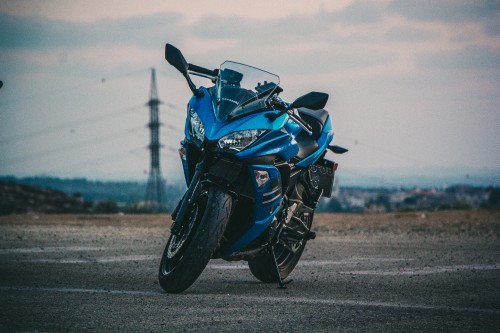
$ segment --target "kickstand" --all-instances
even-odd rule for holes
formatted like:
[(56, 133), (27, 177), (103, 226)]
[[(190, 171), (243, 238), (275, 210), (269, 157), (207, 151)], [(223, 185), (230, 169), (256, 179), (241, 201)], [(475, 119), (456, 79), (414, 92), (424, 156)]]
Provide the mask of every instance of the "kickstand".
[(281, 277), (281, 276), (278, 264), (277, 263), (276, 257), (274, 249), (274, 245), (270, 245), (272, 246), (270, 248), (274, 263), (275, 263), (276, 272), (278, 279), (278, 285), (279, 283), (278, 289), (284, 289), (288, 288), (285, 286), (293, 281), (292, 279), (284, 281)]

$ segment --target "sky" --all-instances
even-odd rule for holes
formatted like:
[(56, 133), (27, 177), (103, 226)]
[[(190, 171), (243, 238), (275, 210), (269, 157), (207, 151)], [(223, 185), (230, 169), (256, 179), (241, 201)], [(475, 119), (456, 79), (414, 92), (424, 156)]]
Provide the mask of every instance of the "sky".
[[(168, 42), (180, 48), (189, 62), (208, 68), (216, 68), (227, 59), (248, 64), (279, 75), (284, 99), (290, 101), (310, 91), (322, 91), (331, 95), (327, 106), (335, 132), (334, 143), (351, 149), (348, 154), (327, 156), (340, 163), (339, 172), (351, 179), (370, 176), (382, 183), (392, 175), (413, 175), (430, 176), (449, 173), (465, 181), (486, 175), (492, 184), (500, 183), (500, 1), (431, 0), (411, 1), (394, 0), (230, 1), (122, 1), (22, 1), (0, 0), (0, 79), (3, 83), (0, 93), (0, 175), (78, 177), (96, 179), (145, 180), (149, 169), (148, 102), (152, 67), (156, 69), (159, 97), (164, 103), (160, 107), (162, 154), (161, 168), (168, 181), (180, 178), (182, 171), (177, 151), (181, 139), (186, 105), (191, 93), (182, 76), (164, 60), (164, 45)], [(196, 77), (195, 84), (209, 86), (209, 81)]]

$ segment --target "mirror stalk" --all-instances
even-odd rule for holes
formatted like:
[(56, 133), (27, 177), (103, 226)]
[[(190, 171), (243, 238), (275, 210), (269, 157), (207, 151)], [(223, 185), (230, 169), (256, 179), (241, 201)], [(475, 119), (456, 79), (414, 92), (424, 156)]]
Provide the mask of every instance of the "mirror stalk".
[(195, 97), (203, 97), (204, 95), (202, 91), (198, 89), (194, 83), (192, 81), (188, 73), (186, 71), (186, 75), (185, 73), (184, 76), (186, 79), (190, 89)]
[(311, 129), (309, 125), (303, 121), (300, 117), (297, 117), (294, 113), (293, 109), (288, 108), (275, 113), (266, 113), (265, 116), (267, 118), (271, 121), (275, 120), (284, 114), (287, 113), (290, 118), (291, 119), (299, 125), (307, 134), (311, 136), (313, 134)]
[(196, 97), (201, 97), (204, 95), (203, 92), (198, 89), (197, 88), (190, 78), (188, 70), (191, 68), (195, 70), (204, 70), (203, 68), (193, 65), (189, 64), (184, 57), (179, 49), (178, 49), (172, 45), (167, 43), (165, 47), (165, 58), (168, 62), (170, 64), (174, 67), (180, 72), (181, 72), (186, 79), (190, 89)]
[(288, 110), (287, 112), (290, 118), (294, 121), (310, 136), (312, 136), (312, 131), (307, 123), (304, 122), (301, 118), (296, 116), (292, 110)]

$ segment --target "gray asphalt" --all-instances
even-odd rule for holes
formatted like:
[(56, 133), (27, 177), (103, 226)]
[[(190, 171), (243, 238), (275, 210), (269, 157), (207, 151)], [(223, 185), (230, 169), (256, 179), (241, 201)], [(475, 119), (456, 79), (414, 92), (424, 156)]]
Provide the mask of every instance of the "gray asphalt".
[(320, 233), (316, 240), (309, 242), (302, 260), (291, 276), (293, 281), (286, 290), (278, 290), (275, 285), (259, 283), (251, 274), (244, 262), (212, 261), (196, 283), (181, 295), (164, 294), (157, 282), (158, 262), (168, 233), (166, 225), (115, 225), (107, 223), (107, 219), (98, 222), (84, 220), (70, 224), (0, 224), (0, 332), (114, 331), (213, 332), (442, 332), (500, 332), (500, 246), (495, 239), (476, 237), (450, 237), (428, 235), (364, 234), (342, 236)]

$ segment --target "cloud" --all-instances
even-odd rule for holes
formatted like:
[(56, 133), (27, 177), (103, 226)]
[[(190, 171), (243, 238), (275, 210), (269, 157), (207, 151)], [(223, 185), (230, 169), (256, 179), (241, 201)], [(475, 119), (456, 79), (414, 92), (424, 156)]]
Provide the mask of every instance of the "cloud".
[(0, 14), (0, 47), (4, 49), (28, 47), (51, 47), (45, 45), (47, 41), (45, 36), (53, 34), (49, 31), (55, 29), (50, 27), (50, 20), (37, 17), (29, 18)]
[(215, 43), (226, 40), (231, 41), (232, 45), (224, 50), (209, 51), (204, 54), (207, 60), (218, 59), (222, 56), (242, 62), (246, 62), (281, 73), (304, 74), (322, 73), (334, 70), (352, 69), (357, 67), (362, 68), (389, 62), (392, 58), (391, 52), (383, 52), (360, 44), (374, 44), (372, 32), (382, 24), (384, 19), (384, 4), (362, 1), (356, 2), (340, 10), (332, 11), (321, 10), (313, 14), (297, 14), (271, 19), (257, 19), (234, 15), (210, 15), (192, 23), (189, 27), (189, 34), (199, 39), (211, 40)]
[(263, 20), (247, 18), (235, 15), (227, 16), (228, 15), (221, 16), (211, 15), (203, 18), (194, 23), (191, 28), (191, 32), (197, 36), (209, 38), (232, 38), (251, 39), (260, 43), (264, 42), (279, 43), (283, 40), (298, 39), (302, 37), (310, 37), (315, 38), (327, 34), (334, 25), (340, 23), (347, 25), (372, 24), (378, 23), (383, 20), (385, 11), (385, 4), (371, 1), (357, 1), (340, 10), (331, 12), (319, 10), (316, 14), (309, 15), (294, 14), (287, 17)]
[(185, 30), (180, 15), (173, 13), (162, 13), (153, 15), (111, 20), (100, 20), (92, 23), (52, 20), (40, 17), (29, 17), (0, 14), (0, 49), (17, 49), (21, 48), (38, 49), (47, 49), (61, 47), (70, 47), (81, 48), (93, 45), (110, 43), (117, 44), (130, 44), (147, 48), (158, 47), (158, 41), (163, 41), (167, 35), (179, 37), (183, 35)]
[[(1, 90), (17, 103), (8, 104), (6, 99), (1, 100), (0, 127), (4, 136), (31, 131), (73, 117), (77, 119), (145, 103), (149, 89), (149, 67), (156, 66), (160, 96), (168, 103), (183, 106), (190, 93), (183, 78), (163, 60), (163, 43), (171, 42), (182, 50), (190, 62), (212, 69), (226, 59), (248, 63), (281, 75), (285, 99), (290, 100), (310, 90), (325, 91), (332, 95), (329, 106), (339, 138), (345, 135), (394, 151), (412, 151), (416, 160), (450, 164), (463, 163), (465, 157), (476, 149), (470, 142), (471, 135), (478, 139), (473, 144), (486, 147), (497, 138), (500, 58), (495, 36), (500, 35), (498, 11), (491, 3), (456, 0), (422, 1), (353, 1), (332, 10), (311, 6), (306, 15), (298, 11), (288, 16), (270, 11), (261, 16), (244, 13), (237, 5), (215, 11), (204, 2), (194, 7), (202, 14), (189, 17), (170, 11), (180, 9), (172, 4), (150, 16), (132, 9), (120, 18), (84, 22), (33, 17), (0, 15), (0, 73), (5, 86)], [(389, 166), (384, 159), (371, 160), (371, 156), (352, 158), (350, 164)], [(483, 153), (477, 160), (483, 165), (494, 165), (494, 154)], [(143, 121), (115, 122), (114, 127), (147, 122), (147, 111), (142, 110)], [(36, 144), (44, 147), (61, 142), (58, 136), (54, 141), (40, 140)], [(23, 145), (12, 146), (12, 154), (23, 151)], [(64, 159), (80, 159), (81, 150)], [(53, 165), (38, 165), (36, 170), (53, 169)], [(180, 127), (184, 110), (176, 110)], [(195, 77), (201, 85), (210, 82)], [(99, 150), (104, 155), (110, 151)]]
[(427, 30), (419, 29), (409, 27), (399, 27), (390, 30), (385, 33), (385, 37), (390, 40), (404, 42), (426, 41), (431, 40), (437, 35)]
[(470, 70), (468, 69), (479, 70), (496, 71), (500, 66), (500, 52), (491, 48), (478, 46), (470, 46), (460, 50), (443, 53), (430, 53), (417, 57), (417, 65), (422, 68), (435, 70), (439, 69), (448, 70)]
[(285, 18), (272, 20), (261, 20), (246, 18), (239, 16), (212, 16), (201, 19), (193, 24), (190, 29), (190, 32), (199, 37), (210, 38), (237, 38), (243, 41), (271, 44), (278, 43), (283, 43), (283, 38), (287, 39), (292, 38), (299, 38), (325, 32), (329, 23), (321, 20), (316, 20), (310, 17), (300, 17), (293, 16)]
[(457, 22), (472, 21), (481, 21), (486, 18), (495, 17), (500, 10), (500, 2), (492, 0), (422, 0), (418, 1), (406, 0), (396, 0), (389, 4), (388, 8), (407, 18), (416, 20), (431, 21)]
[(333, 12), (327, 15), (330, 19), (332, 23), (335, 22), (340, 22), (346, 24), (370, 24), (377, 23), (382, 21), (386, 14), (386, 4), (382, 2), (368, 1), (354, 1), (353, 3), (341, 10)]
[(500, 36), (500, 14), (490, 19), (485, 23), (485, 30), (486, 34), (493, 36)]

